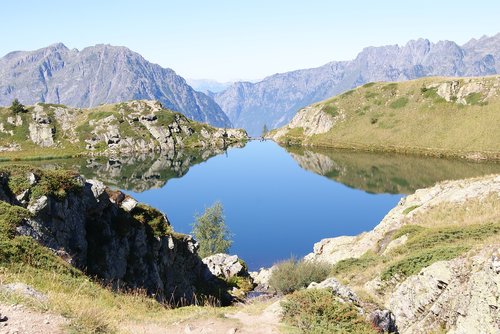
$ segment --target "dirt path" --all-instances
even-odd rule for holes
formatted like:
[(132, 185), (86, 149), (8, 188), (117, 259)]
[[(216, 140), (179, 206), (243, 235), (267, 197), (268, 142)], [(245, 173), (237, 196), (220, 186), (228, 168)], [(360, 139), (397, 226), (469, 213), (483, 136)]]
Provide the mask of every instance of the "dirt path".
[(1, 317), (6, 317), (9, 319), (0, 322), (0, 334), (64, 334), (63, 326), (67, 324), (67, 320), (61, 316), (33, 311), (21, 305), (10, 305), (0, 304), (0, 311)]
[(191, 319), (172, 324), (166, 327), (162, 327), (158, 325), (148, 324), (137, 325), (132, 328), (127, 328), (131, 333), (144, 334), (276, 334), (280, 333), (280, 307), (279, 301), (270, 305), (260, 312), (247, 312), (244, 308), (234, 313), (227, 313), (223, 316), (203, 319)]

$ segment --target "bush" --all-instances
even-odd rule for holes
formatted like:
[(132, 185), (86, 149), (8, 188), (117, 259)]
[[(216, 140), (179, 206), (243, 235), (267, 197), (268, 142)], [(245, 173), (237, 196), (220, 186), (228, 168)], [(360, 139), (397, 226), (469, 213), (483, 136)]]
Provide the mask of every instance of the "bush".
[(198, 253), (202, 258), (219, 253), (226, 253), (229, 249), (232, 243), (231, 237), (232, 236), (224, 222), (223, 208), (220, 202), (216, 202), (212, 207), (207, 208), (203, 214), (195, 216), (195, 221), (193, 224), (193, 229), (192, 233), (199, 243), (200, 247)]
[(337, 300), (329, 289), (310, 289), (296, 292), (285, 299), (281, 304), (283, 311), (283, 320), (287, 323), (300, 329), (301, 333), (339, 333), (374, 334), (378, 332), (365, 320), (360, 316), (355, 306), (350, 303), (342, 303)]
[(13, 100), (11, 105), (9, 109), (15, 114), (20, 113), (26, 112), (28, 110), (26, 110), (24, 105), (20, 103), (18, 99), (17, 98)]
[(270, 287), (279, 292), (285, 294), (307, 287), (312, 282), (320, 282), (327, 278), (332, 266), (322, 262), (316, 262), (300, 260), (293, 258), (277, 264), (273, 270), (269, 282)]

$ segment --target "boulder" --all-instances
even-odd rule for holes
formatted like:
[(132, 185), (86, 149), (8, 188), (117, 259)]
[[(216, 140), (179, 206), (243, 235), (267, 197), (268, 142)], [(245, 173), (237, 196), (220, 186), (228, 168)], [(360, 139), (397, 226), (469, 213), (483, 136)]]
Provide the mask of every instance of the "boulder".
[(231, 255), (220, 253), (202, 259), (203, 263), (207, 266), (208, 270), (215, 276), (219, 277), (223, 277), (227, 279), (234, 276), (248, 276), (248, 272), (246, 268), (242, 264), (240, 260), (237, 255)]
[(332, 290), (332, 293), (341, 299), (345, 302), (351, 302), (358, 305), (361, 304), (357, 296), (354, 291), (339, 282), (334, 278), (330, 277), (319, 283), (313, 282), (306, 288), (309, 289), (323, 289), (328, 288)]
[(379, 332), (386, 333), (398, 333), (395, 317), (393, 313), (388, 310), (375, 310), (370, 314), (369, 319), (371, 323)]

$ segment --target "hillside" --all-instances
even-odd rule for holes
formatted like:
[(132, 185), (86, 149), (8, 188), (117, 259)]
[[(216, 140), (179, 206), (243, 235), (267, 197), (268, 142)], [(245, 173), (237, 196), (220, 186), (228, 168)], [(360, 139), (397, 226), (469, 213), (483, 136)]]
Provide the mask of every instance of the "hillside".
[(244, 127), (251, 135), (260, 135), (264, 125), (271, 129), (286, 125), (299, 109), (369, 82), (378, 81), (402, 81), (431, 76), (446, 76), (455, 77), (492, 75), (500, 73), (500, 33), (492, 37), (484, 37), (472, 40), (461, 46), (451, 41), (441, 41), (433, 43), (426, 39), (411, 40), (405, 46), (391, 45), (376, 47), (367, 47), (360, 52), (355, 59), (347, 61), (333, 61), (317, 68), (306, 69), (272, 75), (257, 83), (237, 82), (224, 91), (214, 95), (214, 99), (228, 116), (235, 127)]
[(192, 121), (181, 114), (164, 108), (159, 102), (140, 100), (114, 104), (102, 105), (92, 109), (80, 109), (67, 107), (63, 105), (45, 104), (40, 103), (25, 108), (24, 112), (15, 113), (8, 108), (0, 108), (0, 147), (1, 157), (5, 159), (14, 159), (40, 157), (57, 157), (81, 155), (108, 155), (155, 152), (167, 153), (186, 148), (201, 148), (216, 147), (223, 148), (230, 144), (246, 140), (248, 135), (242, 130), (215, 128), (209, 125)]
[(230, 127), (231, 123), (218, 105), (208, 96), (192, 89), (183, 78), (179, 76), (171, 69), (151, 63), (138, 54), (125, 47), (106, 45), (97, 45), (85, 48), (83, 50), (69, 49), (60, 42), (35, 51), (14, 51), (0, 58), (0, 106), (8, 106), (15, 97), (25, 104), (33, 104), (39, 102), (61, 104), (73, 107), (88, 108), (100, 105), (141, 99), (158, 100), (167, 108), (179, 112), (192, 119), (220, 127)]
[(500, 159), (500, 132), (497, 127), (500, 122), (500, 76), (491, 76), (478, 78), (426, 78), (400, 83), (370, 83), (335, 97), (312, 105), (300, 110), (288, 125), (272, 132), (269, 136), (280, 143), (365, 150), (410, 153), (438, 156), (450, 156), (474, 159)]

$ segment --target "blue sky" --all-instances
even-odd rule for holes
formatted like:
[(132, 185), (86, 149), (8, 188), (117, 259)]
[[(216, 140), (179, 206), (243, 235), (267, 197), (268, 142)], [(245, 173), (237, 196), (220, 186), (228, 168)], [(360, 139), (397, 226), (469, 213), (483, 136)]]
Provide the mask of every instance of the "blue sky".
[(33, 50), (60, 41), (70, 48), (80, 48), (101, 43), (126, 46), (143, 55), (146, 59), (172, 69), (186, 78), (210, 78), (222, 81), (238, 79), (257, 79), (277, 72), (319, 66), (332, 60), (346, 60), (354, 58), (363, 47), (405, 43), (409, 40), (422, 37), (435, 41), (447, 39), (463, 44), (470, 39), (500, 32), (500, 1), (492, 0), (459, 1), (439, 0), (402, 1), (392, 0), (365, 1), (301, 0), (220, 0), (134, 1), (126, 0), (76, 1), (68, 0), (26, 1), (3, 1), (1, 5), (0, 28), (1, 34), (0, 57), (13, 50)]

